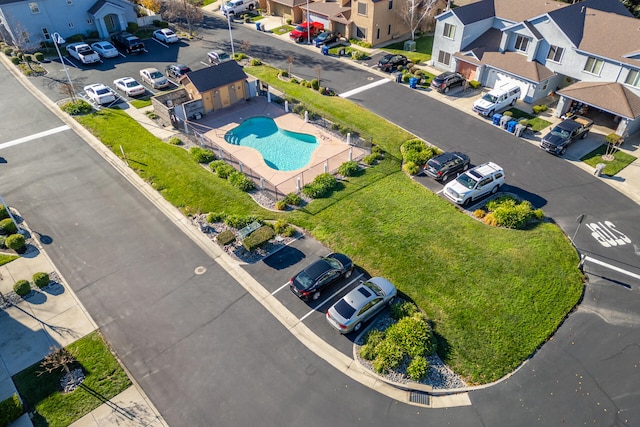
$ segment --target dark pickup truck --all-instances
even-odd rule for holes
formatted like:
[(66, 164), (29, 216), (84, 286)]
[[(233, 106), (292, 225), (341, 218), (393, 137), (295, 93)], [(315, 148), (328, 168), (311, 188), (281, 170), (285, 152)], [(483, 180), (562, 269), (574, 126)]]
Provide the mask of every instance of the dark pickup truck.
[(111, 35), (111, 39), (112, 43), (118, 48), (129, 54), (141, 53), (145, 51), (145, 46), (143, 42), (137, 37), (127, 32), (122, 32)]
[(559, 123), (546, 135), (541, 139), (540, 147), (550, 153), (560, 155), (564, 154), (568, 146), (576, 140), (580, 138), (584, 139), (593, 125), (593, 121), (583, 116), (571, 116)]

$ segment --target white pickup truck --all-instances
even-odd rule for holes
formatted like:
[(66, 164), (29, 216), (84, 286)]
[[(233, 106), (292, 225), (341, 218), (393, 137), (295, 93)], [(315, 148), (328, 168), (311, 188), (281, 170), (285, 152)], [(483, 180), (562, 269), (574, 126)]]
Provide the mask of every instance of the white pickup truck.
[(70, 55), (84, 64), (90, 64), (95, 63), (100, 61), (99, 55), (87, 44), (82, 42), (78, 42), (67, 45), (66, 49), (69, 54)]
[(228, 14), (233, 15), (237, 15), (242, 13), (246, 11), (251, 11), (259, 5), (258, 0), (230, 0), (224, 4), (221, 8), (222, 12), (226, 17)]

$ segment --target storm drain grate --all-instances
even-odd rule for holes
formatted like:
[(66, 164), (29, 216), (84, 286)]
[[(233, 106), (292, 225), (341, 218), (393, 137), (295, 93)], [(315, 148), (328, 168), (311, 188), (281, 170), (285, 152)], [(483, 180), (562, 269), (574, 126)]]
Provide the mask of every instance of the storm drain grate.
[(426, 393), (417, 391), (411, 391), (410, 394), (410, 402), (411, 402), (424, 405), (429, 405), (430, 396)]

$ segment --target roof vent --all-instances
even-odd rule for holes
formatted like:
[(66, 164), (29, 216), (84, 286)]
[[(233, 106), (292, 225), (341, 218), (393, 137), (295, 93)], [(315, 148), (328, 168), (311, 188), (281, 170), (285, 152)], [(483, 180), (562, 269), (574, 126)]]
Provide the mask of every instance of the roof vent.
[(585, 6), (582, 6), (581, 9), (581, 13), (584, 13), (585, 11)]

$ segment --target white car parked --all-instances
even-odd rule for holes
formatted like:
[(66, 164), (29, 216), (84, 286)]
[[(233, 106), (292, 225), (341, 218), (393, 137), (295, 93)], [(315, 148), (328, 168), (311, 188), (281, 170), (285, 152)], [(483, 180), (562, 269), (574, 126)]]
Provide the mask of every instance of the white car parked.
[(154, 88), (165, 88), (169, 86), (169, 81), (158, 69), (154, 68), (148, 68), (140, 70), (140, 75), (143, 81), (149, 84)]
[(116, 89), (123, 92), (128, 96), (132, 97), (136, 96), (140, 96), (146, 92), (146, 88), (134, 79), (131, 77), (125, 77), (113, 81)]
[(240, 14), (248, 10), (251, 11), (258, 6), (258, 0), (230, 0), (225, 3), (221, 8), (222, 13), (226, 16), (228, 14), (233, 15)]
[(67, 45), (66, 49), (70, 56), (80, 61), (84, 64), (90, 64), (95, 63), (100, 61), (100, 56), (87, 44), (82, 42), (78, 42)]
[(179, 41), (178, 37), (172, 30), (168, 29), (160, 29), (153, 32), (153, 38), (154, 38), (165, 43), (175, 43)]
[(104, 85), (100, 83), (89, 85), (84, 87), (84, 91), (87, 97), (92, 101), (99, 105), (106, 105), (115, 102), (115, 95), (109, 88)]
[(451, 200), (456, 203), (463, 206), (468, 206), (471, 202), (489, 194), (495, 194), (505, 182), (504, 173), (503, 168), (492, 162), (488, 162), (468, 170), (460, 175), (455, 179), (446, 184), (443, 190), (444, 195)]
[(102, 58), (111, 58), (119, 56), (119, 52), (110, 42), (106, 41), (100, 41), (92, 44), (91, 46), (95, 52), (99, 54)]

